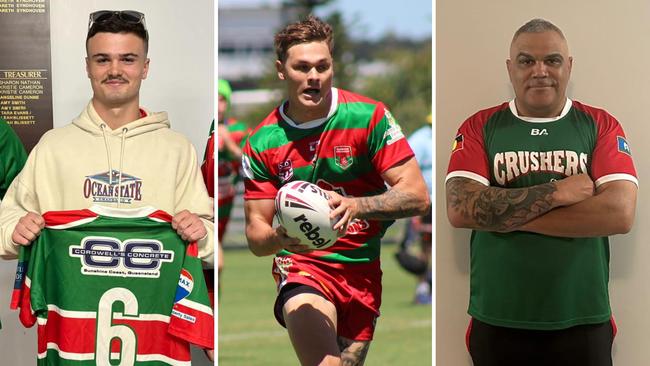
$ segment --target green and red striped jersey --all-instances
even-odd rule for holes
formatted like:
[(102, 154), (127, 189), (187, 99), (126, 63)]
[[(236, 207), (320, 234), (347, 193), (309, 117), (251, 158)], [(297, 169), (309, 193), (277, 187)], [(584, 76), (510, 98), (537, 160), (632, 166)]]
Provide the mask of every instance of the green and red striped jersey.
[(38, 365), (62, 364), (73, 365), (125, 364), (132, 365), (191, 365), (189, 343), (206, 348), (214, 348), (213, 318), (196, 243), (186, 244), (170, 226), (171, 216), (165, 212), (146, 207), (135, 209), (117, 209), (95, 206), (86, 210), (49, 212), (43, 215), (46, 225), (35, 243), (21, 248), (11, 308), (20, 307), (20, 320), (28, 328), (38, 323)]
[[(499, 326), (539, 330), (562, 329), (577, 325), (604, 322), (611, 317), (608, 290), (609, 268), (609, 245), (607, 237), (583, 238), (561, 238), (520, 231), (502, 233), (473, 230), (471, 237), (470, 293), (469, 314), (483, 322)], [(607, 112), (575, 101), (568, 100), (561, 115), (553, 119), (518, 117), (514, 101), (478, 112), (463, 123), (454, 139), (447, 177), (463, 177), (475, 180), (485, 185), (506, 188), (528, 187), (582, 173), (588, 173), (597, 186), (616, 180), (627, 180), (638, 184), (629, 146), (622, 128), (617, 120)]]
[[(234, 196), (234, 184), (238, 181), (239, 175), (240, 159), (233, 157), (231, 153), (223, 148), (221, 140), (217, 138), (218, 142), (218, 166), (217, 170), (218, 176), (219, 207), (223, 200), (230, 198), (230, 202)], [(201, 168), (202, 174), (210, 197), (214, 197), (214, 180), (215, 172), (214, 168), (215, 150), (215, 138), (214, 121), (212, 121), (208, 139)], [(232, 139), (243, 148), (243, 143), (250, 129), (242, 122), (229, 117), (224, 123), (228, 130)]]
[[(340, 89), (332, 88), (332, 103), (328, 115), (324, 118), (299, 124), (291, 120), (284, 112), (286, 102), (277, 108), (258, 125), (249, 137), (244, 149), (243, 165), (245, 188), (244, 199), (274, 199), (279, 188), (289, 182), (296, 180), (310, 181), (327, 190), (335, 191), (345, 196), (371, 196), (386, 192), (386, 186), (380, 174), (399, 163), (414, 156), (398, 124), (383, 103)], [(347, 233), (332, 246), (324, 250), (314, 251), (306, 255), (333, 262), (369, 262), (378, 258), (380, 251), (380, 239), (392, 221), (357, 220), (349, 226)], [(279, 255), (292, 254), (282, 250)]]

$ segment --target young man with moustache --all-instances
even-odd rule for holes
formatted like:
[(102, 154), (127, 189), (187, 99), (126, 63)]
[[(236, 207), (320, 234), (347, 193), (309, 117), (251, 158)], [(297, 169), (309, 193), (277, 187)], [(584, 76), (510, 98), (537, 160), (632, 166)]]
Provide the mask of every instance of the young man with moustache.
[(534, 18), (517, 30), (512, 40), (507, 68), (515, 94), (515, 100), (476, 113), (462, 124), (455, 139), (446, 180), (447, 214), (452, 226), (472, 229), (469, 315), (473, 316), (467, 334), (468, 349), (475, 365), (612, 365), (611, 350), (616, 330), (609, 303), (608, 288), (609, 235), (627, 233), (633, 224), (638, 182), (629, 147), (622, 128), (615, 118), (602, 109), (592, 107), (568, 98), (566, 92), (573, 62), (563, 32), (550, 22)]
[(144, 25), (144, 14), (130, 11), (102, 11), (91, 14), (86, 44), (86, 70), (93, 92), (93, 97), (81, 114), (67, 126), (48, 131), (30, 154), (23, 172), (9, 189), (0, 209), (1, 255), (6, 258), (16, 257), (19, 245), (29, 245), (38, 235), (43, 226), (41, 213), (52, 210), (80, 209), (98, 203), (113, 207), (130, 208), (150, 205), (174, 215), (174, 227), (182, 238), (189, 241), (199, 240), (200, 255), (203, 260), (213, 262), (212, 223), (211, 205), (199, 171), (195, 149), (185, 137), (169, 129), (170, 124), (166, 112), (151, 112), (139, 106), (139, 93), (142, 80), (146, 79), (149, 68), (148, 49), (148, 33)]
[(136, 11), (112, 11), (102, 10), (90, 14), (86, 45), (86, 70), (93, 92), (93, 97), (83, 111), (69, 125), (48, 131), (32, 151), (23, 170), (10, 187), (0, 207), (0, 257), (15, 258), (21, 246), (28, 246), (37, 239), (45, 223), (42, 214), (49, 211), (82, 210), (94, 205), (104, 206), (104, 212), (117, 212), (118, 217), (126, 212), (112, 209), (133, 209), (128, 213), (147, 206), (172, 214), (171, 226), (184, 241), (198, 243), (198, 256), (204, 261), (213, 262), (213, 239), (212, 204), (202, 180), (195, 149), (185, 136), (171, 130), (166, 112), (151, 112), (140, 106), (139, 101), (141, 82), (147, 77), (150, 61), (147, 56), (149, 35), (146, 28), (144, 14)]
[[(313, 15), (304, 20), (288, 25), (275, 36), (277, 76), (286, 83), (288, 98), (254, 129), (244, 147), (242, 164), (245, 178), (245, 195), (246, 233), (250, 250), (257, 256), (276, 255), (272, 271), (279, 289), (274, 308), (277, 321), (286, 328), (301, 365), (363, 365), (369, 348), (381, 301), (380, 240), (386, 229), (395, 219), (425, 214), (430, 206), (426, 185), (410, 148), (396, 121), (383, 104), (366, 97), (333, 87), (332, 28)], [(282, 226), (273, 227), (274, 197), (281, 186), (295, 180), (310, 181), (327, 190), (331, 196), (332, 218), (340, 217), (333, 227), (342, 235), (333, 246), (323, 250), (310, 250), (296, 238), (289, 237)]]

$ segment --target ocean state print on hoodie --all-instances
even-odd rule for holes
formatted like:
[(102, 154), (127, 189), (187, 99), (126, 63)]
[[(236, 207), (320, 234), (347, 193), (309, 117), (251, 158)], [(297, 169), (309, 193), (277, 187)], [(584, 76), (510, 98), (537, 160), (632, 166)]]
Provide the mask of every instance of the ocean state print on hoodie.
[[(112, 169), (112, 164), (110, 164), (110, 157), (108, 157), (109, 165), (110, 170), (96, 174), (86, 176), (83, 187), (84, 199), (92, 198), (94, 203), (116, 203), (129, 205), (136, 201), (142, 201), (142, 179), (126, 173), (120, 170)], [(105, 130), (110, 129), (105, 123), (100, 122), (99, 127), (102, 131), (105, 138)], [(148, 113), (144, 110), (140, 108), (140, 114), (141, 118), (147, 117)], [(123, 127), (120, 130), (124, 136), (129, 131)], [(110, 153), (107, 142), (107, 152)], [(124, 157), (120, 156), (121, 160)]]
[(94, 204), (120, 208), (136, 208), (144, 206), (154, 206), (173, 215), (185, 209), (198, 215), (206, 227), (208, 235), (199, 241), (199, 257), (212, 264), (213, 243), (212, 204), (204, 185), (198, 165), (196, 150), (186, 137), (170, 129), (167, 113), (142, 111), (143, 117), (114, 131), (103, 122), (90, 101), (87, 106), (72, 123), (46, 132), (28, 157), (25, 167), (9, 189), (0, 207), (0, 233), (2, 237), (0, 255), (7, 258), (14, 258), (17, 254), (17, 247), (11, 243), (11, 234), (19, 218), (29, 211), (40, 212), (84, 209)]
[(87, 176), (84, 182), (83, 191), (84, 197), (88, 198), (92, 197), (93, 202), (102, 203), (117, 203), (118, 201), (123, 204), (131, 204), (135, 201), (142, 201), (142, 179), (125, 173), (120, 176), (120, 172), (116, 170), (111, 170), (110, 175), (108, 171), (90, 176)]

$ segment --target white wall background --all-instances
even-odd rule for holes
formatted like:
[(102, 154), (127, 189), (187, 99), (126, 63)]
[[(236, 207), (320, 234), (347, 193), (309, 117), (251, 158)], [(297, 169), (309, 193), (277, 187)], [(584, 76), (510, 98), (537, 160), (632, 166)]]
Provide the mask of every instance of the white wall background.
[(647, 330), (650, 326), (650, 293), (648, 289), (650, 248), (648, 241), (650, 235), (648, 194), (644, 188), (650, 180), (647, 169), (650, 163), (650, 145), (644, 140), (650, 133), (647, 108), (650, 98), (650, 41), (646, 38), (650, 31), (650, 2), (642, 0), (610, 1), (606, 0), (542, 1), (503, 0), (496, 2), (473, 0), (437, 0), (437, 100), (436, 127), (437, 201), (436, 214), (437, 310), (436, 319), (437, 365), (446, 366), (472, 365), (464, 344), (464, 337), (469, 317), (466, 313), (469, 293), (469, 230), (455, 230), (448, 224), (445, 207), (444, 182), (452, 141), (461, 122), (478, 110), (492, 106), (513, 97), (505, 65), (513, 32), (531, 18), (541, 17), (553, 22), (564, 31), (574, 62), (568, 97), (596, 106), (604, 107), (622, 123), (631, 146), (640, 182), (636, 220), (632, 233), (613, 237), (611, 241), (610, 284), (611, 303), (620, 330), (614, 342), (614, 363), (619, 366), (650, 365), (650, 336)]
[[(138, 10), (145, 14), (150, 37), (149, 47), (150, 69), (148, 77), (142, 84), (140, 101), (143, 106), (153, 111), (168, 111), (172, 128), (186, 135), (196, 147), (198, 155), (202, 158), (214, 109), (214, 9), (214, 2), (210, 0), (176, 1), (172, 0), (50, 0), (51, 41), (54, 119), (54, 126), (59, 127), (67, 124), (80, 113), (93, 94), (85, 70), (85, 40), (89, 13), (96, 10)], [(0, 365), (35, 365), (36, 349), (35, 327), (27, 330), (19, 323), (16, 312), (8, 310), (15, 271), (16, 261), (0, 261), (0, 318), (2, 322), (0, 333)], [(208, 364), (200, 354), (195, 365)]]

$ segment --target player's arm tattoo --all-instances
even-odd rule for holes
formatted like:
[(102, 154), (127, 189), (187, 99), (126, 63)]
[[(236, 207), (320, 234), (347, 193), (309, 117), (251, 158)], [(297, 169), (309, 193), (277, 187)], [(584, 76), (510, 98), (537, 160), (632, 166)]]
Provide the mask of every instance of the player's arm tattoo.
[(472, 222), (475, 229), (502, 232), (510, 231), (544, 214), (553, 208), (553, 193), (558, 189), (553, 182), (525, 188), (510, 188), (484, 187), (479, 183), (467, 178), (455, 177), (448, 180), (447, 185), (447, 206)]
[(341, 352), (341, 366), (362, 366), (364, 363), (369, 349), (370, 343), (369, 341), (355, 341), (342, 337), (337, 337), (338, 345)]
[(390, 189), (384, 193), (379, 195), (366, 197), (359, 197), (358, 201), (361, 214), (359, 216), (364, 219), (385, 220), (392, 220), (407, 217), (420, 215), (422, 204), (421, 200), (413, 193)]

